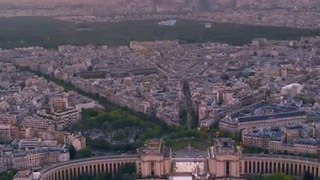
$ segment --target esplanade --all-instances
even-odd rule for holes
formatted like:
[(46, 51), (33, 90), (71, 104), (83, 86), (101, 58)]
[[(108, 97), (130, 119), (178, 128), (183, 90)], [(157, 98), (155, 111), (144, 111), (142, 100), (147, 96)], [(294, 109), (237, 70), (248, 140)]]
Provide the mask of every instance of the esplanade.
[(253, 175), (266, 175), (281, 172), (293, 176), (303, 176), (306, 171), (312, 174), (317, 178), (320, 176), (320, 160), (295, 156), (291, 156), (267, 154), (243, 154), (240, 147), (236, 147), (233, 140), (226, 138), (215, 139), (213, 146), (204, 151), (188, 149), (181, 151), (174, 152), (169, 148), (165, 147), (161, 140), (150, 140), (141, 148), (133, 155), (125, 155), (98, 157), (76, 160), (62, 163), (43, 169), (40, 173), (40, 180), (71, 180), (75, 179), (82, 174), (87, 174), (96, 175), (102, 172), (106, 172), (111, 174), (115, 174), (121, 165), (127, 164), (131, 164), (136, 166), (137, 173), (141, 179), (146, 179), (152, 177), (160, 179), (168, 179), (169, 176), (174, 176), (187, 175), (195, 179), (246, 179), (246, 177)]

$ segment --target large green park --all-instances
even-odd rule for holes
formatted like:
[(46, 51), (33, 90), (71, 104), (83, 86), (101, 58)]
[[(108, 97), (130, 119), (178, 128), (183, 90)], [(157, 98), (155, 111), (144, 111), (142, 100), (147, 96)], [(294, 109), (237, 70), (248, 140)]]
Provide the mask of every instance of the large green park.
[(222, 42), (236, 45), (240, 45), (248, 43), (255, 38), (265, 38), (278, 40), (297, 39), (303, 36), (311, 36), (320, 35), (320, 30), (300, 29), (281, 27), (259, 26), (234, 24), (212, 23), (212, 28), (205, 28), (205, 22), (189, 20), (178, 20), (176, 26), (159, 26), (157, 20), (129, 21), (118, 22), (82, 23), (77, 23), (61, 21), (50, 17), (16, 17), (14, 18), (0, 18), (0, 48), (9, 48), (35, 46), (42, 46), (48, 48), (55, 48), (60, 45), (64, 45), (68, 44), (75, 45), (85, 45), (89, 44), (98, 45), (108, 45), (113, 46), (128, 45), (130, 41), (135, 40), (140, 41), (163, 40), (179, 40), (183, 43), (206, 42)]

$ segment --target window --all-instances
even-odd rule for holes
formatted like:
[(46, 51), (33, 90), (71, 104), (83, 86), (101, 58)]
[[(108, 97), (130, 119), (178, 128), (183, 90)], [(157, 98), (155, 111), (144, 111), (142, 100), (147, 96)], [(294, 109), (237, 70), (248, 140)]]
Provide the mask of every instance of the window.
[(245, 174), (249, 173), (248, 172), (248, 163), (249, 162), (245, 161)]
[(230, 174), (230, 162), (228, 161), (226, 161), (226, 176), (229, 176)]
[(155, 174), (154, 170), (155, 166), (154, 168), (155, 165), (153, 161), (151, 163), (151, 175), (154, 176)]

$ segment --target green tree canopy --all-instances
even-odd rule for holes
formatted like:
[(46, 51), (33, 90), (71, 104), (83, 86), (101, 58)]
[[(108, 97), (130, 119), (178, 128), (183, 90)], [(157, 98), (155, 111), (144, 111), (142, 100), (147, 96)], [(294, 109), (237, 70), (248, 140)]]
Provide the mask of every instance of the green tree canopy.
[(310, 172), (306, 171), (304, 175), (303, 180), (314, 180), (314, 177)]
[(114, 179), (117, 180), (134, 180), (135, 178), (136, 171), (136, 167), (135, 164), (124, 164), (119, 167), (118, 171), (115, 175)]
[(83, 158), (87, 158), (92, 156), (92, 153), (90, 148), (85, 148), (80, 150), (76, 153), (76, 157), (74, 158), (78, 159)]
[(274, 174), (266, 178), (266, 180), (293, 180), (293, 178), (283, 173), (277, 173), (275, 174)]
[(15, 170), (7, 170), (9, 171), (0, 174), (0, 180), (13, 180), (14, 175), (18, 172)]
[(69, 148), (70, 159), (75, 159), (76, 157), (77, 152), (72, 144)]

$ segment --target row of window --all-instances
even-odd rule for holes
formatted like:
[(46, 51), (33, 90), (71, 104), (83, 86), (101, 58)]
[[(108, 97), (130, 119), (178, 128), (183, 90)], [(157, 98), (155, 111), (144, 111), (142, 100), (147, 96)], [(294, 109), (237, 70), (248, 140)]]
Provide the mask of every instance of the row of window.
[(89, 165), (80, 167), (70, 168), (72, 169), (67, 169), (53, 173), (44, 178), (44, 179), (49, 180), (59, 180), (63, 179), (68, 180), (74, 179), (74, 177), (76, 177), (80, 174), (89, 174), (96, 175), (101, 172), (105, 172), (113, 174), (115, 174), (118, 169), (121, 165), (128, 164), (132, 164), (130, 163), (113, 163), (111, 164), (105, 164)]
[(319, 166), (304, 165), (299, 163), (295, 163), (275, 162), (263, 162), (249, 161), (245, 161), (245, 174), (269, 174), (277, 172), (285, 173), (290, 175), (297, 176), (301, 176), (307, 171), (314, 175), (315, 177), (319, 177)]

